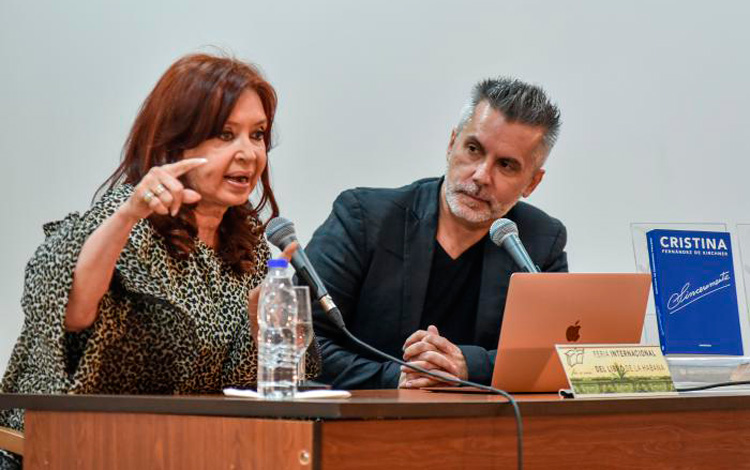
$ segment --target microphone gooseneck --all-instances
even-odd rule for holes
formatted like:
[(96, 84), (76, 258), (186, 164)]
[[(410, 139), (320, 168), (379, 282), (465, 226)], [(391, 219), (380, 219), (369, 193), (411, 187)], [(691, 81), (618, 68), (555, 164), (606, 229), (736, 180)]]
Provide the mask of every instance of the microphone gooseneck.
[(489, 231), (490, 237), (493, 243), (507, 251), (514, 261), (521, 269), (531, 273), (536, 273), (540, 272), (539, 268), (535, 265), (519, 238), (517, 225), (509, 219), (502, 218), (496, 220), (492, 225)]
[[(300, 278), (310, 287), (312, 295), (317, 299), (327, 316), (345, 335), (348, 339), (366, 350), (383, 358), (442, 381), (459, 385), (476, 387), (504, 397), (512, 406), (517, 426), (517, 466), (518, 470), (523, 470), (523, 428), (520, 410), (517, 403), (513, 397), (505, 391), (481, 384), (444, 375), (438, 372), (428, 370), (417, 365), (408, 363), (398, 358), (377, 349), (357, 338), (347, 329), (340, 311), (333, 301), (322, 281), (315, 271), (304, 251), (300, 245), (292, 257), (291, 263)], [(266, 236), (269, 242), (283, 251), (289, 244), (297, 240), (294, 225), (291, 221), (282, 217), (276, 217), (269, 222), (266, 228)], [(529, 258), (530, 266), (534, 267)], [(514, 222), (506, 221), (511, 223), (515, 227)], [(521, 244), (521, 249), (525, 252)]]

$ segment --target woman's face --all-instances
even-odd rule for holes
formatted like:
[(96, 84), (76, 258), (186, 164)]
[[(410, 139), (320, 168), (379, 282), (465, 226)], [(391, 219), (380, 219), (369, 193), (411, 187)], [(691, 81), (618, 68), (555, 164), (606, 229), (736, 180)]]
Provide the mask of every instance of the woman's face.
[(185, 151), (182, 158), (204, 157), (209, 161), (186, 174), (189, 185), (202, 196), (199, 206), (225, 208), (246, 203), (267, 164), (266, 144), (264, 132), (268, 124), (266, 115), (260, 98), (254, 90), (246, 90), (241, 94), (225, 124), (220, 135), (203, 142), (196, 147)]

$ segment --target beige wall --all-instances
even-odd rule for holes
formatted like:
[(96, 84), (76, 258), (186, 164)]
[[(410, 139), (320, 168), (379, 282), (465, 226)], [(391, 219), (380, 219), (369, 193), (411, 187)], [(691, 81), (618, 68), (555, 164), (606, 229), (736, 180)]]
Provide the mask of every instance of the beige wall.
[(176, 57), (211, 43), (260, 64), (279, 91), (278, 146), (271, 154), (274, 183), (285, 216), (295, 221), (304, 242), (328, 213), (332, 200), (341, 190), (355, 185), (395, 186), (442, 171), (448, 135), (472, 82), (487, 75), (510, 74), (545, 85), (562, 107), (564, 123), (561, 139), (549, 161), (547, 177), (530, 201), (563, 220), (569, 227), (571, 268), (578, 271), (633, 271), (634, 265), (629, 229), (630, 222), (750, 222), (746, 208), (749, 141), (747, 137), (750, 75), (750, 30), (746, 26), (750, 5), (744, 2), (653, 1), (613, 2), (390, 1), (184, 2), (73, 2), (8, 0), (0, 3), (0, 153), (2, 160), (0, 271), (0, 372), (23, 322), (19, 303), (24, 265), (41, 239), (41, 223), (87, 207), (93, 192), (117, 164), (120, 149), (134, 114), (156, 79)]

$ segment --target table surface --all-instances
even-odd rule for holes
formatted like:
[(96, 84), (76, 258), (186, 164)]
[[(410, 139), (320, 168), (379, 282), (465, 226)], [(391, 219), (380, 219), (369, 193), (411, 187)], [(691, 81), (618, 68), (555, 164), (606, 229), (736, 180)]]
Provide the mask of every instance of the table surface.
[[(76, 411), (221, 416), (285, 418), (296, 419), (390, 419), (498, 416), (510, 416), (513, 411), (502, 396), (470, 393), (450, 393), (415, 390), (364, 390), (352, 392), (353, 397), (345, 399), (311, 399), (281, 402), (213, 395), (156, 396), (152, 395), (34, 395), (0, 394), (0, 408), (17, 408), (52, 411)], [(704, 393), (666, 397), (591, 399), (563, 399), (553, 394), (535, 395), (515, 395), (523, 416), (538, 416), (602, 414), (648, 412), (670, 412), (708, 410), (750, 410), (750, 395), (734, 394), (708, 394)]]

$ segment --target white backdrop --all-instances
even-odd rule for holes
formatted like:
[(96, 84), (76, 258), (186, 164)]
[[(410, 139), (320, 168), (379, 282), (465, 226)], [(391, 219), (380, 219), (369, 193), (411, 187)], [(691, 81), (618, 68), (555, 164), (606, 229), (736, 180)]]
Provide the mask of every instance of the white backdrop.
[(420, 177), (441, 174), (449, 134), (472, 84), (478, 79), (506, 73), (543, 85), (560, 105), (564, 122), (560, 140), (547, 165), (547, 177), (530, 201), (563, 220), (569, 229), (569, 260), (573, 271), (610, 272), (635, 270), (629, 231), (630, 222), (747, 222), (745, 177), (749, 169), (748, 110), (750, 106), (749, 3), (738, 1), (526, 1), (362, 1), (340, 0), (258, 2), (130, 1), (119, 4), (89, 0), (76, 2), (2, 0), (0, 7), (0, 156), (2, 162), (0, 272), (0, 373), (23, 322), (20, 307), (24, 265), (42, 239), (41, 225), (74, 210), (85, 210), (97, 186), (116, 168), (122, 145), (138, 107), (162, 72), (178, 57), (208, 45), (219, 46), (260, 65), (280, 95), (276, 147), (270, 155), (274, 187), (285, 216), (295, 221), (303, 243), (325, 218), (337, 193), (351, 186), (400, 186)]

